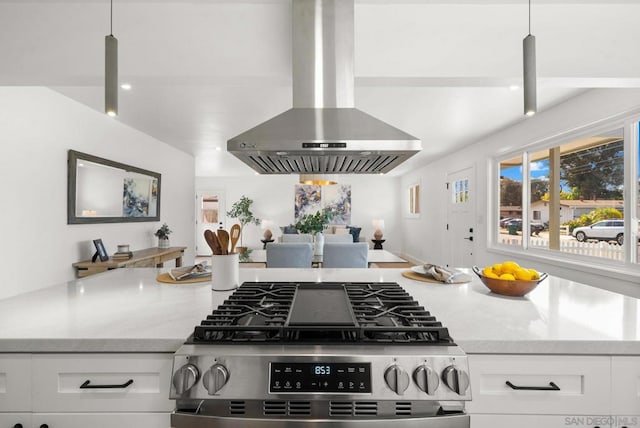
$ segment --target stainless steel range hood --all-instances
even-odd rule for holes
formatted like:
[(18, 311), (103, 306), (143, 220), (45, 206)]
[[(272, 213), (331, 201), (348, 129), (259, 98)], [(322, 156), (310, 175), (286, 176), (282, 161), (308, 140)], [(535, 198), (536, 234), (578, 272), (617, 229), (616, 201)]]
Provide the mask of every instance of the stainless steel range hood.
[(353, 0), (292, 0), (293, 24), (293, 108), (227, 141), (227, 150), (261, 174), (358, 173), (386, 173), (421, 150), (421, 140), (354, 108), (353, 42), (354, 8)]

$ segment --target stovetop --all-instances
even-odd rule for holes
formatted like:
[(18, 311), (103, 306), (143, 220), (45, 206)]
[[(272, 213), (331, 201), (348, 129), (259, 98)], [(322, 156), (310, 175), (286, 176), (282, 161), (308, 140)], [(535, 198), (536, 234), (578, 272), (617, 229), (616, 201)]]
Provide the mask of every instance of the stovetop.
[(455, 345), (446, 328), (398, 284), (390, 282), (245, 282), (221, 305), (196, 327), (186, 344), (282, 344), (286, 343), (307, 344), (378, 344)]

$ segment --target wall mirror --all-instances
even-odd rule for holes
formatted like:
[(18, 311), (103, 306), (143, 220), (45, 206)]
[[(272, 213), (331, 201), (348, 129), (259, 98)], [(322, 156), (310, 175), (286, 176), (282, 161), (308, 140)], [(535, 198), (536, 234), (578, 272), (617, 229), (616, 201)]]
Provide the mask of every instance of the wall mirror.
[(160, 197), (161, 175), (157, 173), (72, 150), (68, 151), (68, 224), (108, 223), (123, 222), (141, 222), (160, 221)]

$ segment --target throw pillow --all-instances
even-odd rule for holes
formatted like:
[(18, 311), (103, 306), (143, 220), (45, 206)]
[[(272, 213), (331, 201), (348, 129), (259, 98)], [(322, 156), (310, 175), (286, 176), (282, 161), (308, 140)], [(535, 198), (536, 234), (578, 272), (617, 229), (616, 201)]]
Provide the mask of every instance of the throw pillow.
[(359, 236), (361, 229), (360, 227), (348, 226), (349, 232), (352, 236), (353, 238), (353, 242), (359, 242)]
[(284, 234), (298, 234), (298, 230), (292, 225), (288, 225), (290, 226), (284, 226), (283, 231)]

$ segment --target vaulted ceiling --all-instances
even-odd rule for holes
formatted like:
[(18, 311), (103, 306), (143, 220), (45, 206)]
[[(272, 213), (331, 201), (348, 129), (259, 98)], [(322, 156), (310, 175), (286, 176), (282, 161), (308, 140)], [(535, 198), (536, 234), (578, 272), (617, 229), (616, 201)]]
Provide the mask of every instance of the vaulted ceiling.
[[(197, 176), (252, 175), (253, 171), (226, 152), (226, 140), (291, 107), (291, 0), (113, 0), (113, 33), (119, 40), (120, 83), (131, 83), (131, 91), (121, 90), (118, 120), (196, 157)], [(478, 140), (482, 137), (523, 120), (522, 90), (509, 88), (522, 82), (522, 40), (528, 33), (528, 1), (519, 0), (355, 0), (355, 106), (422, 139), (424, 151), (389, 174), (396, 175)], [(103, 112), (104, 36), (109, 34), (109, 0), (0, 0), (0, 85), (43, 85)], [(608, 87), (621, 88), (640, 86), (640, 56), (636, 54), (640, 28), (635, 21), (640, 14), (640, 3), (633, 0), (532, 0), (531, 26), (537, 40), (538, 102), (540, 112), (587, 89)]]

